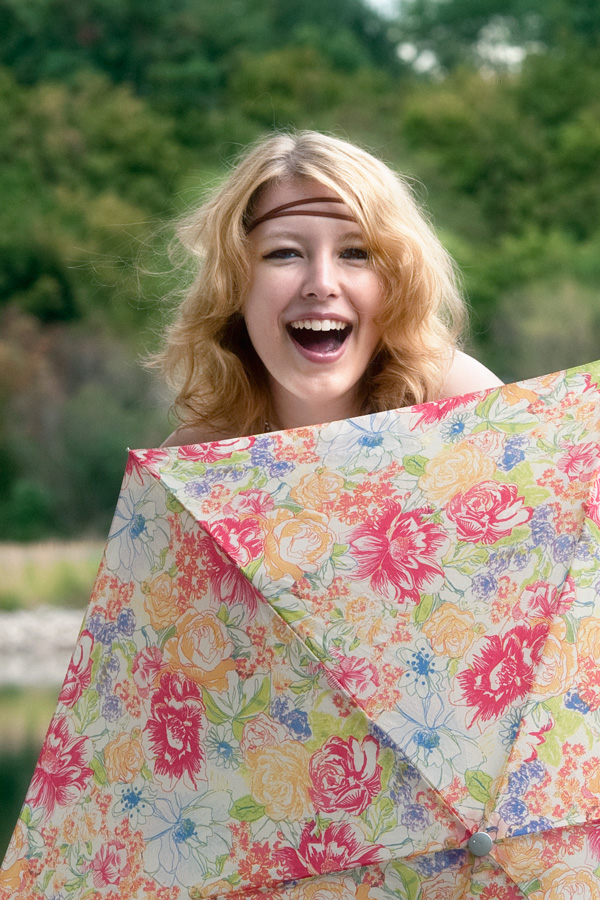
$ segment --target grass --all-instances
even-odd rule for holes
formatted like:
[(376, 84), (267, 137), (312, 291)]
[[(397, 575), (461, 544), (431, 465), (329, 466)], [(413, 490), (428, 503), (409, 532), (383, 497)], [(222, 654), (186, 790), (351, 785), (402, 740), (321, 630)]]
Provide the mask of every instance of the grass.
[(45, 605), (84, 609), (87, 605), (103, 552), (104, 543), (89, 541), (49, 541), (30, 544), (0, 543), (0, 610), (7, 611), (30, 609)]

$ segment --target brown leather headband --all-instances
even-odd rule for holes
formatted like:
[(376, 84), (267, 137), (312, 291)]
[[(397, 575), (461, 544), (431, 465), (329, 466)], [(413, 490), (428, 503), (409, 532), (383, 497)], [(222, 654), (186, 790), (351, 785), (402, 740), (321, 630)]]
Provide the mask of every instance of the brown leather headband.
[(328, 203), (345, 203), (341, 198), (331, 197), (317, 197), (298, 200), (289, 202), (276, 207), (251, 222), (246, 232), (249, 233), (258, 225), (267, 220), (286, 216), (299, 215), (325, 217), (346, 220), (356, 222), (354, 216), (348, 214), (317, 210), (305, 210), (297, 209), (296, 207), (308, 204), (325, 202)]

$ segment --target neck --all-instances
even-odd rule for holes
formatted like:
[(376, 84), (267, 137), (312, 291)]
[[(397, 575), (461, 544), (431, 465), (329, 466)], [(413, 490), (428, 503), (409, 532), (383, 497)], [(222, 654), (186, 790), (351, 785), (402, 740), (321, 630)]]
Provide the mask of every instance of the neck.
[(336, 421), (360, 415), (362, 411), (355, 392), (350, 395), (346, 395), (323, 403), (309, 399), (302, 399), (288, 395), (284, 398), (274, 397), (274, 409), (278, 428), (287, 429), (315, 425)]

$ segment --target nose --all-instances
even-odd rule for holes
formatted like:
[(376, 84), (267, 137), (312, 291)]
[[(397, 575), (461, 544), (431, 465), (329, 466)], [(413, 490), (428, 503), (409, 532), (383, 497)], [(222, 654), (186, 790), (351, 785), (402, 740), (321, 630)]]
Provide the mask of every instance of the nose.
[(329, 298), (338, 296), (340, 292), (339, 275), (336, 262), (329, 254), (322, 253), (308, 260), (302, 291), (303, 296), (311, 300), (325, 300)]

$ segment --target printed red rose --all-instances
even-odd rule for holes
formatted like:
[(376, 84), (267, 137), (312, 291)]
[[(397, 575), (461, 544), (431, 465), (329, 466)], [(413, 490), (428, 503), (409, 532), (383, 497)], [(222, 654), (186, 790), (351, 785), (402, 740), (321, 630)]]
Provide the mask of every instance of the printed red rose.
[(478, 543), (491, 544), (510, 534), (515, 527), (527, 523), (533, 515), (533, 509), (524, 505), (524, 498), (518, 495), (517, 485), (499, 483), (491, 481), (484, 481), (455, 496), (449, 502), (446, 508), (447, 515), (457, 525), (457, 535), (460, 540)]
[(281, 724), (264, 713), (259, 713), (257, 716), (245, 723), (240, 744), (241, 751), (244, 757), (249, 754), (268, 746), (277, 746), (290, 737), (288, 730)]
[(131, 869), (127, 854), (127, 850), (124, 844), (116, 840), (112, 840), (102, 846), (95, 856), (91, 864), (94, 887), (98, 889), (110, 885), (118, 885), (122, 878), (126, 877)]
[(557, 467), (566, 474), (570, 481), (577, 479), (584, 482), (590, 480), (598, 469), (600, 458), (600, 447), (597, 443), (591, 442), (570, 447), (563, 457), (557, 462)]
[(154, 773), (169, 791), (181, 779), (190, 790), (196, 790), (198, 780), (206, 780), (205, 755), (202, 741), (207, 729), (205, 710), (199, 687), (181, 674), (166, 673), (161, 678), (159, 687), (152, 700), (151, 714), (144, 731), (144, 738), (150, 754), (154, 756)]
[(416, 405), (411, 408), (411, 412), (417, 414), (418, 418), (411, 426), (411, 430), (414, 430), (421, 425), (427, 425), (440, 422), (447, 417), (450, 413), (459, 408), (468, 405), (474, 398), (476, 394), (468, 394), (462, 396), (424, 403)]
[(372, 589), (387, 598), (403, 602), (410, 601), (418, 603), (422, 592), (428, 593), (439, 590), (443, 584), (444, 576), (440, 561), (449, 546), (448, 536), (439, 526), (425, 521), (430, 509), (423, 508), (403, 513), (400, 504), (392, 502), (387, 504), (382, 516), (354, 529), (350, 539), (351, 552), (358, 564), (352, 575), (358, 578), (369, 578)]
[(58, 700), (71, 709), (79, 699), (85, 688), (89, 687), (93, 662), (91, 656), (94, 645), (94, 639), (91, 633), (85, 629), (81, 634), (74, 652)]
[(53, 719), (44, 743), (39, 760), (32, 779), (26, 801), (33, 807), (43, 807), (47, 815), (51, 815), (56, 805), (66, 807), (74, 804), (94, 773), (89, 765), (93, 755), (93, 747), (90, 738), (76, 735), (72, 724), (65, 716)]
[(216, 545), (210, 542), (205, 550), (211, 588), (214, 592), (217, 600), (230, 604), (240, 603), (244, 606), (250, 618), (255, 616), (257, 609), (257, 591), (242, 572), (237, 564), (232, 562)]
[(257, 521), (249, 518), (241, 519), (227, 517), (210, 527), (210, 532), (223, 550), (240, 566), (245, 566), (261, 554), (262, 548), (261, 530)]
[(548, 634), (548, 623), (538, 623), (533, 628), (525, 624), (520, 624), (501, 637), (495, 634), (487, 639), (487, 643), (470, 668), (457, 676), (466, 702), (473, 710), (473, 722), (480, 718), (484, 721), (500, 717), (514, 703), (524, 698), (529, 692)]
[(153, 688), (158, 679), (159, 673), (166, 667), (161, 650), (156, 645), (142, 649), (135, 657), (132, 667), (132, 676), (140, 697), (147, 699), (150, 695)]
[(249, 449), (253, 444), (256, 438), (252, 437), (239, 438), (202, 444), (196, 444), (179, 447), (177, 454), (178, 458), (189, 461), (196, 461), (202, 463), (211, 463), (232, 456), (234, 452), (238, 452)]
[(524, 589), (519, 601), (519, 608), (525, 617), (542, 617), (550, 621), (557, 615), (562, 615), (567, 612), (575, 600), (575, 585), (572, 576), (568, 576), (560, 593), (555, 586), (543, 581), (536, 581)]
[(346, 741), (339, 737), (332, 737), (318, 750), (311, 756), (309, 770), (313, 785), (310, 789), (311, 797), (317, 809), (324, 812), (334, 812), (340, 810), (353, 814), (359, 815), (364, 811), (381, 789), (381, 767), (378, 762), (379, 745), (373, 737), (367, 736), (361, 742), (352, 736)]
[(600, 528), (600, 477), (597, 475), (591, 488), (587, 503), (587, 514), (592, 521)]
[(228, 516), (233, 516), (237, 518), (243, 518), (264, 519), (275, 507), (275, 503), (272, 495), (266, 491), (254, 490), (242, 491), (234, 495), (223, 508), (223, 512)]
[(327, 679), (333, 690), (337, 690), (341, 687), (358, 701), (365, 701), (375, 694), (380, 683), (378, 671), (370, 662), (361, 657), (353, 656), (344, 656), (334, 652), (333, 654), (335, 661), (328, 666)]
[(320, 832), (315, 821), (310, 821), (302, 830), (298, 849), (291, 847), (280, 847), (274, 855), (282, 877), (303, 878), (381, 863), (387, 858), (388, 853), (382, 845), (365, 843), (364, 836), (360, 829), (347, 823), (340, 824), (332, 823)]
[(166, 449), (152, 448), (151, 449), (141, 450), (130, 452), (126, 466), (126, 475), (130, 475), (134, 477), (141, 486), (149, 470), (155, 477), (159, 477), (161, 468), (170, 461), (170, 454)]

